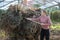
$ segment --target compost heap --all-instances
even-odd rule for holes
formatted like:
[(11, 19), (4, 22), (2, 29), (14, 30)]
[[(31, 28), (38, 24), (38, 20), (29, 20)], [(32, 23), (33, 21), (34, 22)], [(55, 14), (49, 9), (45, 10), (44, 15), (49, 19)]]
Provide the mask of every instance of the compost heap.
[[(10, 35), (9, 36), (7, 40), (38, 40), (38, 37), (40, 33), (40, 25), (31, 21), (30, 21), (25, 18), (29, 17), (32, 18), (34, 14), (35, 15), (39, 14), (40, 13), (40, 9), (34, 10), (36, 11), (33, 11), (29, 9), (24, 12), (25, 11), (19, 10), (14, 6), (13, 6), (9, 7), (9, 8), (6, 13), (2, 14), (1, 21), (1, 29), (6, 30), (4, 31), (8, 34), (6, 35)], [(36, 13), (37, 13), (38, 14), (36, 14)]]

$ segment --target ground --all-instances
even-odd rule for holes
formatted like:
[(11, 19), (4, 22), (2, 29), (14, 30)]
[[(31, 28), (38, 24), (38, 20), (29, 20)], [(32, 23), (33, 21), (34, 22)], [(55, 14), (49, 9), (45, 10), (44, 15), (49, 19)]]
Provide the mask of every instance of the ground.
[[(56, 27), (58, 28), (54, 27), (50, 30), (50, 40), (60, 40), (60, 29), (59, 28), (60, 26), (58, 26)], [(9, 37), (8, 39), (9, 35), (7, 35), (7, 33), (3, 30), (0, 29), (0, 40), (5, 40), (9, 39)], [(39, 36), (39, 38), (40, 38), (40, 37)]]

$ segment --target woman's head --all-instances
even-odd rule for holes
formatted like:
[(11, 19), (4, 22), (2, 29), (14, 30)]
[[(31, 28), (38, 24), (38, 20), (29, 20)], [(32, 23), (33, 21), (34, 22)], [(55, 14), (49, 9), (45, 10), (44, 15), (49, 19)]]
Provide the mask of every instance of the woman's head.
[(47, 15), (47, 12), (44, 10), (42, 10), (41, 13), (41, 15)]

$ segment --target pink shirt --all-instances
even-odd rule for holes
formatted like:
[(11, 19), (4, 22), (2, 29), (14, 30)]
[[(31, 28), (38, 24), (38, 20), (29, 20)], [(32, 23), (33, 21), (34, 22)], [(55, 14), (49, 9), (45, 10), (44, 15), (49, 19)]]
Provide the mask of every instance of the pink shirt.
[(49, 29), (50, 24), (51, 26), (51, 21), (49, 17), (47, 16), (41, 16), (35, 20), (38, 21), (38, 22), (46, 24), (47, 25), (41, 25), (43, 29)]

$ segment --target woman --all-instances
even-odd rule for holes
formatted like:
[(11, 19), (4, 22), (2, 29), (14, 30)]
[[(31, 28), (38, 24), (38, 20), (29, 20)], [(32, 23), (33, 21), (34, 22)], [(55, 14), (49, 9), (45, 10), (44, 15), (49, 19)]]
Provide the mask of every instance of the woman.
[(51, 24), (51, 21), (49, 16), (48, 18), (46, 11), (44, 10), (42, 10), (41, 15), (39, 18), (33, 20), (40, 22), (41, 24), (41, 31), (40, 36), (40, 40), (44, 40), (44, 36), (46, 40), (49, 40), (50, 35), (49, 28)]

